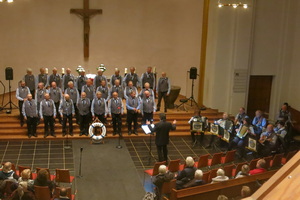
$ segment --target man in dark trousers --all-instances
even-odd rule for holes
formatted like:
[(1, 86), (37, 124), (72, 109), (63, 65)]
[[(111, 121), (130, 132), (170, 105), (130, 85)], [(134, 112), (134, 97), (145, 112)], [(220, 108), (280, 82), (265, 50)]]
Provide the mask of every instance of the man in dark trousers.
[(88, 99), (85, 92), (82, 92), (81, 94), (81, 98), (78, 99), (76, 104), (78, 109), (79, 115), (80, 132), (79, 136), (85, 135), (88, 136), (89, 122), (90, 124), (91, 119), (91, 115), (90, 108), (91, 102), (89, 98)]
[(118, 98), (118, 93), (116, 92), (115, 91), (112, 95), (112, 97), (108, 103), (108, 114), (111, 118), (112, 116), (113, 126), (113, 135), (120, 134), (118, 135), (122, 136), (121, 130), (122, 126), (122, 118), (121, 118), (123, 114), (124, 108), (122, 100), (119, 96)]
[(37, 137), (36, 133), (36, 129), (38, 116), (37, 105), (36, 101), (32, 98), (32, 94), (28, 94), (27, 96), (27, 100), (23, 103), (22, 112), (25, 120), (27, 121), (28, 136), (30, 139), (32, 135), (33, 136)]
[(160, 116), (160, 122), (156, 123), (153, 128), (150, 124), (150, 121), (146, 121), (148, 122), (146, 123), (151, 131), (152, 132), (156, 132), (155, 145), (156, 143), (159, 160), (159, 162), (164, 161), (168, 162), (168, 151), (167, 146), (169, 142), (169, 131), (171, 130), (175, 130), (176, 128), (176, 121), (175, 119), (171, 125), (171, 123), (166, 121), (166, 117), (165, 113), (160, 113), (159, 118)]

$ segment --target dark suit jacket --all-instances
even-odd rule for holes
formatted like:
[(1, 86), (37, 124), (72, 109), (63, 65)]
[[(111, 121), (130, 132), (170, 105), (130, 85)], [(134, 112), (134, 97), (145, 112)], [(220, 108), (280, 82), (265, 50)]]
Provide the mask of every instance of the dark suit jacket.
[(176, 125), (169, 122), (163, 121), (159, 121), (161, 122), (156, 123), (154, 128), (151, 127), (151, 125), (149, 125), (149, 129), (153, 132), (156, 132), (156, 135), (155, 144), (159, 146), (166, 145), (169, 143), (169, 132), (170, 130), (174, 130), (176, 129)]

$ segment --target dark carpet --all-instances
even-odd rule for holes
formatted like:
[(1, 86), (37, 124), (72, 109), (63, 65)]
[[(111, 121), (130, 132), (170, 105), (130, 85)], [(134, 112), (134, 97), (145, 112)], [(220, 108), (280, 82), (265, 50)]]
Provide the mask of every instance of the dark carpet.
[(77, 190), (77, 200), (118, 200), (122, 199), (127, 200), (141, 200), (145, 194), (143, 187), (140, 180), (135, 166), (126, 147), (125, 143), (121, 140), (122, 149), (116, 149), (117, 139), (106, 139), (104, 144), (90, 144), (90, 140), (73, 140), (73, 150), (76, 176), (79, 172), (80, 148), (83, 147), (82, 156), (82, 178), (76, 177), (75, 181)]

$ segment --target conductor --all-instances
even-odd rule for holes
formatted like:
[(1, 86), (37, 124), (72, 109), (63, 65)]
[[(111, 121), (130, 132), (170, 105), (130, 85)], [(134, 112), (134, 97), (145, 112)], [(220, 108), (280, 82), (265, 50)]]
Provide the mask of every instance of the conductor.
[(152, 132), (156, 132), (155, 145), (156, 143), (159, 160), (159, 162), (164, 161), (168, 162), (168, 151), (167, 146), (169, 142), (169, 131), (172, 130), (176, 130), (176, 120), (173, 121), (173, 123), (167, 122), (165, 113), (161, 113), (159, 114), (160, 120), (160, 122), (156, 123), (153, 128), (150, 124), (150, 121), (147, 121), (146, 123), (151, 131)]

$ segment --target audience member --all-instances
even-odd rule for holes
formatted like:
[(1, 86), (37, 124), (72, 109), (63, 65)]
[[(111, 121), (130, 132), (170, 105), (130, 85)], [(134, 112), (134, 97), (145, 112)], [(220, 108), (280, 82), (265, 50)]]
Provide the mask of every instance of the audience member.
[(219, 195), (217, 199), (218, 200), (228, 200), (228, 197), (224, 195)]
[(210, 183), (214, 183), (221, 182), (229, 180), (229, 177), (225, 176), (225, 173), (223, 169), (218, 169), (217, 172), (217, 176), (214, 178), (212, 178), (212, 182)]
[(59, 198), (55, 198), (54, 200), (70, 200), (70, 199), (67, 195), (67, 189), (63, 187), (64, 188), (60, 188)]
[(164, 165), (160, 165), (159, 170), (158, 169), (159, 173), (159, 174), (154, 177), (153, 182), (153, 183), (156, 187), (156, 191), (155, 191), (157, 196), (160, 197), (161, 195), (161, 189), (163, 185), (163, 183), (171, 181), (174, 177), (174, 174), (168, 171), (167, 172), (167, 167)]
[(203, 174), (202, 170), (197, 169), (195, 172), (194, 179), (184, 185), (183, 184), (183, 188), (193, 187), (205, 184), (205, 182), (206, 181), (202, 180)]
[(33, 188), (34, 181), (31, 179), (30, 180), (31, 174), (31, 170), (29, 169), (24, 169), (21, 173), (21, 177), (19, 177), (18, 182), (19, 183), (23, 182), (27, 182), (27, 186), (30, 188)]
[(249, 172), (250, 170), (249, 165), (246, 164), (242, 166), (241, 171), (239, 171), (235, 177), (236, 178), (240, 178), (249, 176)]
[(194, 166), (195, 163), (193, 158), (189, 156), (188, 158), (187, 156), (185, 163), (186, 165), (184, 169), (178, 174), (176, 184), (176, 188), (178, 189), (182, 189), (184, 184), (185, 184), (194, 179), (195, 172), (197, 168), (195, 167)]
[(19, 178), (19, 177), (12, 169), (12, 164), (11, 162), (7, 162), (5, 163), (4, 164), (2, 170), (1, 172), (0, 170), (0, 181), (3, 180), (7, 180), (5, 179), (11, 180), (17, 182), (17, 181)]
[(48, 186), (50, 191), (50, 195), (52, 198), (52, 194), (55, 187), (55, 185), (52, 181), (48, 180), (49, 175), (47, 170), (45, 169), (40, 169), (37, 175), (37, 177), (34, 181), (34, 185), (37, 186)]
[(250, 197), (251, 193), (251, 191), (250, 187), (246, 186), (242, 186), (241, 192), (241, 196), (236, 196), (238, 197), (233, 198), (233, 200), (239, 200), (243, 199), (247, 197)]
[(20, 182), (19, 183), (19, 184), (17, 188), (12, 194), (9, 199), (10, 200), (34, 200), (36, 199), (34, 194), (32, 190), (28, 184), (28, 182), (22, 181)]
[(249, 174), (252, 175), (263, 173), (267, 171), (265, 168), (266, 164), (266, 161), (263, 159), (259, 159), (261, 160), (258, 160), (256, 167), (256, 169), (251, 170), (250, 169)]

